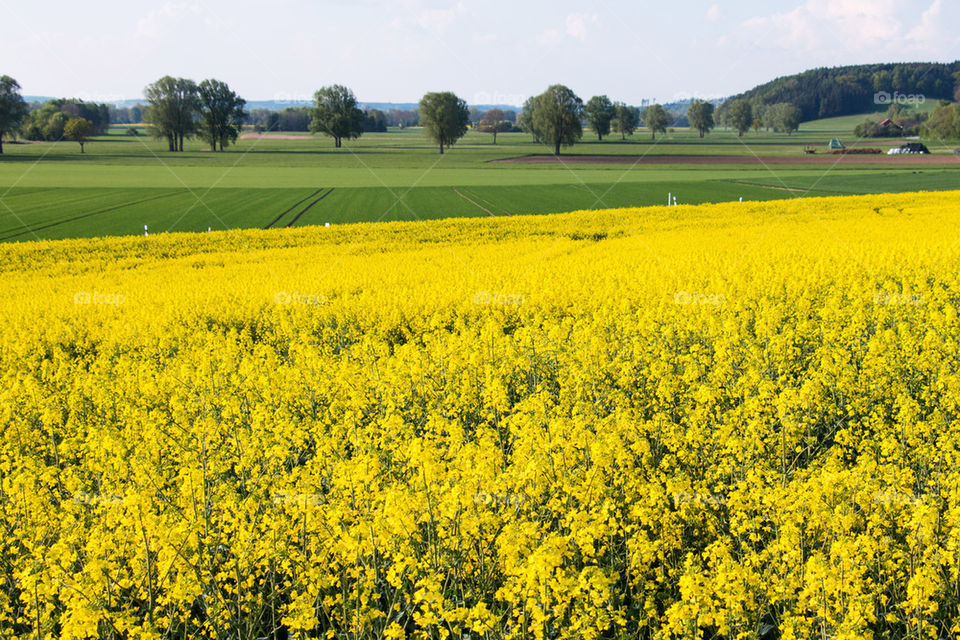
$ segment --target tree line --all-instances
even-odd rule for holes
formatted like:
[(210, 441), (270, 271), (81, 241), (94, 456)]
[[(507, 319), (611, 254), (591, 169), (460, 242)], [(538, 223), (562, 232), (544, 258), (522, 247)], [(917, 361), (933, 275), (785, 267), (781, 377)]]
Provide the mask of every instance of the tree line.
[[(332, 136), (336, 148), (366, 132), (385, 131), (388, 126), (422, 126), (442, 154), (460, 139), (470, 127), (492, 135), (494, 145), (498, 133), (520, 130), (530, 133), (535, 141), (551, 146), (555, 155), (582, 139), (584, 123), (601, 139), (615, 131), (624, 139), (642, 125), (648, 128), (653, 139), (666, 132), (676, 116), (658, 103), (642, 109), (609, 99), (606, 95), (594, 96), (585, 102), (568, 87), (558, 84), (527, 100), (519, 114), (512, 111), (469, 109), (463, 100), (451, 92), (426, 93), (415, 111), (361, 109), (353, 92), (343, 85), (331, 85), (317, 90), (311, 107), (290, 107), (279, 112), (262, 109), (246, 112), (246, 101), (220, 80), (208, 79), (198, 84), (191, 80), (166, 76), (145, 88), (146, 105), (111, 111), (111, 107), (67, 99), (53, 100), (31, 111), (19, 94), (19, 83), (6, 75), (0, 78), (0, 154), (3, 137), (20, 133), (29, 140), (77, 140), (82, 146), (88, 137), (106, 132), (112, 116), (128, 120), (141, 116), (154, 136), (167, 141), (170, 152), (183, 151), (185, 138), (200, 137), (214, 150), (222, 151), (237, 140), (245, 123), (252, 123), (260, 131), (308, 131)], [(686, 122), (703, 137), (719, 124), (732, 128), (741, 136), (748, 131), (764, 129), (790, 134), (798, 129), (800, 122), (811, 117), (810, 96), (800, 96), (798, 88), (844, 85), (853, 97), (870, 88), (900, 86), (949, 93), (960, 80), (960, 62), (947, 65), (870, 65), (814, 70), (785, 79), (781, 78), (724, 102), (719, 108), (705, 100), (692, 100), (685, 114)], [(942, 138), (955, 138), (960, 119), (957, 106), (945, 100), (932, 114), (923, 131)], [(857, 129), (867, 135), (878, 135), (878, 125), (869, 121)], [(833, 104), (820, 91), (816, 117), (824, 117), (824, 104)], [(839, 110), (859, 103), (851, 98)], [(793, 96), (797, 102), (779, 99)]]
[(78, 142), (83, 153), (86, 141), (94, 135), (105, 132), (109, 124), (109, 112), (106, 105), (97, 105), (79, 100), (53, 100), (32, 112), (20, 93), (20, 85), (16, 80), (3, 74), (0, 78), (0, 154), (3, 154), (3, 138), (16, 136), (19, 130), (27, 140), (57, 140), (66, 139)]

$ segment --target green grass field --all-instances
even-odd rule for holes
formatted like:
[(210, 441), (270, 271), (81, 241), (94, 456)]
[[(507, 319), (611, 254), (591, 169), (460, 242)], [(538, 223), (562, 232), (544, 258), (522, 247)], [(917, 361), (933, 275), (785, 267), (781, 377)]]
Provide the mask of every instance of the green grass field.
[[(367, 135), (336, 150), (328, 138), (303, 135), (293, 139), (244, 139), (224, 153), (212, 153), (196, 141), (189, 142), (185, 153), (168, 153), (161, 142), (142, 136), (127, 136), (121, 126), (87, 144), (85, 155), (71, 142), (6, 144), (0, 160), (0, 242), (143, 233), (145, 224), (151, 233), (247, 227), (278, 227), (380, 220), (419, 220), (443, 217), (520, 215), (581, 209), (666, 204), (668, 192), (685, 204), (895, 191), (955, 189), (960, 185), (960, 160), (941, 149), (941, 163), (918, 166), (910, 157), (882, 165), (868, 165), (851, 156), (842, 163), (805, 164), (804, 145), (815, 145), (822, 152), (834, 134), (855, 145), (848, 125), (824, 120), (803, 125), (796, 134), (749, 133), (742, 137), (720, 129), (703, 138), (681, 128), (653, 142), (643, 129), (624, 142), (615, 135), (600, 143), (587, 131), (583, 142), (565, 151), (563, 164), (503, 163), (495, 161), (552, 152), (523, 134), (500, 134), (494, 146), (489, 135), (472, 132), (442, 156), (417, 128)], [(600, 164), (577, 157), (601, 155), (644, 157), (644, 164)], [(886, 147), (900, 142), (871, 140), (860, 145)], [(710, 157), (701, 164), (688, 164), (689, 156)], [(760, 165), (756, 157), (772, 160)]]

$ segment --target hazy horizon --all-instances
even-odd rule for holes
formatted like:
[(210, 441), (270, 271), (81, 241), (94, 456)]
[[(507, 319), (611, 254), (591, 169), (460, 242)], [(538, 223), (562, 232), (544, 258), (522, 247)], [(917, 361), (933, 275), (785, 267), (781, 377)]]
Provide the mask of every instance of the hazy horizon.
[[(713, 98), (735, 94), (777, 77), (816, 67), (893, 62), (949, 62), (957, 59), (960, 37), (949, 32), (948, 25), (960, 23), (960, 6), (939, 0), (798, 0), (723, 2), (685, 0), (638, 9), (625, 0), (601, 0), (587, 9), (579, 2), (529, 3), (519, 7), (500, 0), (486, 2), (411, 0), (388, 3), (377, 0), (310, 2), (303, 0), (278, 0), (265, 12), (260, 5), (212, 0), (155, 3), (133, 0), (120, 12), (100, 12), (60, 2), (44, 5), (6, 6), (12, 28), (0, 45), (4, 73), (19, 80), (24, 95), (74, 97), (103, 102), (140, 99), (144, 86), (164, 75), (222, 79), (249, 101), (309, 100), (318, 87), (339, 82), (352, 88), (361, 102), (416, 103), (427, 90), (452, 90), (472, 104), (521, 104), (526, 97), (560, 81), (584, 97), (603, 93), (632, 104), (651, 99), (666, 102), (691, 97)], [(59, 16), (55, 24), (47, 20), (52, 9)]]

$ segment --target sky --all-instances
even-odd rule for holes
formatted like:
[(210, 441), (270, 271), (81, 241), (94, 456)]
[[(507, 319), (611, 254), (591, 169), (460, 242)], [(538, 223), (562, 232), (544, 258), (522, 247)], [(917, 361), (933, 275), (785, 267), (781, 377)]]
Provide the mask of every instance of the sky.
[(960, 11), (960, 0), (666, 0), (481, 0), (438, 1), (434, 0), (203, 0), (88, 2), (0, 0), (5, 30), (0, 42), (0, 72), (18, 79), (24, 95), (75, 97), (101, 102), (140, 98), (146, 85), (164, 75), (222, 79), (247, 100), (308, 100), (319, 87), (336, 83), (350, 87), (362, 102), (417, 102), (425, 92), (451, 90), (472, 104), (518, 104), (552, 84), (564, 83), (584, 98), (601, 94), (635, 105), (647, 98), (664, 102), (689, 97), (723, 97), (775, 78), (816, 67), (879, 62), (916, 61), (950, 62), (960, 57)]

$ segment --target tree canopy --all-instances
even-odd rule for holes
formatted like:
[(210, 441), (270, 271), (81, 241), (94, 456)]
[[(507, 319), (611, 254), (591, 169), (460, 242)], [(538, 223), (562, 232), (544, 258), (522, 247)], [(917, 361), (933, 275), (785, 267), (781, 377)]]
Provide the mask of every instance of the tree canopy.
[(651, 131), (651, 139), (655, 140), (656, 133), (665, 134), (670, 123), (670, 115), (661, 104), (652, 104), (644, 110), (643, 117), (644, 125)]
[(28, 110), (26, 103), (20, 94), (20, 86), (17, 81), (3, 74), (0, 78), (0, 155), (3, 151), (2, 144), (4, 136), (15, 133)]
[(149, 104), (145, 114), (145, 119), (150, 126), (150, 130), (155, 137), (167, 139), (169, 151), (183, 151), (184, 139), (194, 134), (197, 128), (197, 114), (200, 108), (200, 102), (197, 85), (191, 80), (166, 76), (146, 87), (145, 96)]
[(319, 89), (314, 96), (314, 105), (310, 127), (311, 131), (325, 134), (333, 138), (336, 148), (341, 148), (343, 139), (354, 139), (360, 137), (364, 130), (364, 124), (365, 114), (358, 106), (357, 100), (353, 92), (347, 87), (340, 85), (332, 85)]
[(612, 125), (615, 130), (621, 133), (621, 140), (625, 139), (627, 135), (632, 135), (636, 129), (640, 121), (639, 110), (635, 107), (627, 105), (621, 101), (614, 103), (614, 115)]
[(441, 154), (467, 133), (469, 121), (469, 110), (465, 101), (461, 99), (451, 92), (432, 92), (424, 95), (419, 104), (420, 123), (424, 128), (425, 133), (438, 145)]
[(477, 130), (486, 133), (491, 133), (493, 136), (493, 144), (496, 144), (496, 139), (497, 133), (509, 131), (512, 129), (512, 124), (506, 118), (506, 114), (500, 109), (494, 108), (487, 111), (477, 125)]
[(63, 138), (80, 143), (81, 153), (84, 153), (84, 146), (87, 141), (94, 133), (94, 127), (92, 122), (84, 118), (79, 118), (75, 117), (68, 120), (64, 127)]
[(581, 139), (583, 133), (581, 121), (583, 109), (583, 102), (571, 89), (562, 85), (552, 85), (533, 102), (533, 129), (541, 141), (554, 147), (554, 154), (560, 156), (561, 146), (571, 146)]
[(953, 140), (960, 139), (960, 104), (954, 103), (945, 100), (939, 102), (930, 115), (925, 125), (924, 129), (927, 134), (941, 140)]
[(731, 104), (727, 113), (727, 121), (730, 126), (738, 132), (738, 136), (742, 136), (753, 124), (754, 118), (751, 104), (747, 100), (740, 99)]
[(198, 88), (200, 123), (199, 124), (200, 135), (206, 143), (210, 145), (212, 151), (223, 151), (225, 147), (236, 141), (242, 129), (242, 125), (247, 115), (244, 109), (246, 101), (230, 89), (226, 83), (218, 80), (209, 79), (201, 82)]
[(691, 127), (697, 130), (701, 139), (715, 127), (714, 115), (714, 105), (704, 100), (697, 99), (692, 102), (687, 112), (687, 116)]
[(604, 135), (609, 134), (612, 121), (616, 114), (616, 110), (614, 105), (606, 95), (592, 97), (586, 104), (583, 109), (583, 115), (592, 129), (598, 135), (598, 140), (602, 140)]

